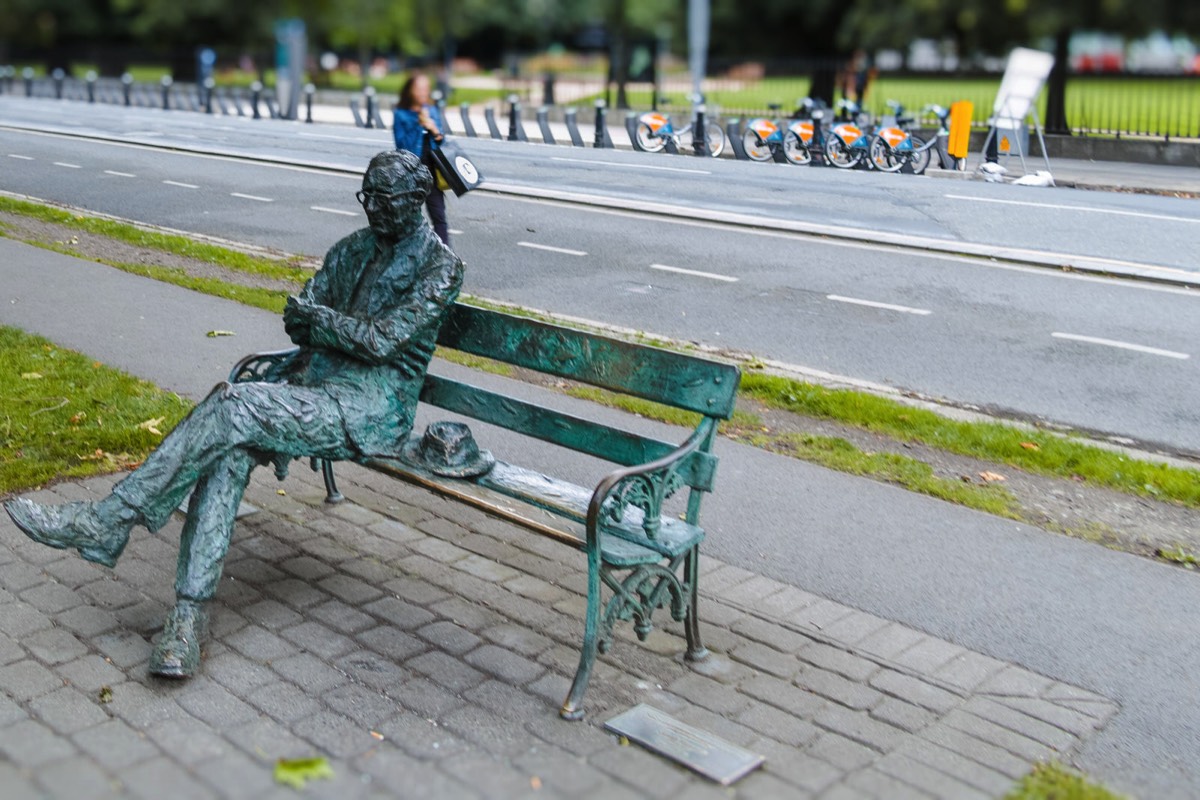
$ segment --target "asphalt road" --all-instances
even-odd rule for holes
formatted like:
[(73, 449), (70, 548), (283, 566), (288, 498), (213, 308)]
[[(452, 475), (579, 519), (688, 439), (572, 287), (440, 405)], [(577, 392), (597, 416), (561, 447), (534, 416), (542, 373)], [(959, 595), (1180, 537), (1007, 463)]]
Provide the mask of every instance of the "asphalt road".
[[(706, 551), (717, 558), (936, 635), (964, 646), (1102, 694), (1118, 702), (1121, 711), (1079, 754), (1079, 764), (1098, 779), (1148, 800), (1183, 800), (1200, 795), (1200, 671), (1195, 616), (1200, 603), (1200, 582), (1195, 574), (972, 511), (872, 481), (838, 473), (728, 441), (720, 441), (718, 491), (705, 501)], [(33, 331), (198, 400), (238, 357), (248, 352), (282, 347), (288, 344), (276, 315), (0, 238), (0, 322)], [(474, 424), (478, 438), (506, 458), (581, 482), (597, 480), (599, 465), (569, 452)], [(471, 382), (643, 433), (678, 440), (681, 432), (536, 387), (481, 373), (471, 373)], [(237, 332), (235, 337), (207, 338), (204, 333), (217, 327)], [(456, 366), (435, 361), (434, 371), (456, 375)]]
[[(450, 205), (456, 247), (469, 264), (467, 289), (474, 294), (705, 344), (1009, 413), (1140, 440), (1173, 452), (1200, 454), (1200, 409), (1195, 402), (1200, 355), (1196, 291), (994, 262), (625, 211), (477, 192)], [(358, 170), (386, 134), (371, 131), (97, 107), (85, 131), (158, 142), (156, 148), (0, 128), (0, 188), (168, 227), (316, 255), (362, 222), (352, 194), (358, 183), (354, 174), (199, 155), (199, 145)], [(829, 207), (826, 202), (795, 208), (795, 169), (781, 167), (480, 141), (474, 144), (491, 180), (525, 172), (527, 189), (535, 184), (605, 197), (685, 194), (697, 186), (714, 196), (712, 211), (744, 214), (757, 203), (776, 216)], [(1004, 190), (1028, 199), (1033, 189), (807, 169), (804, 195), (858, 193), (876, 197), (881, 228), (946, 236), (961, 208), (937, 194), (970, 192), (1007, 214), (1026, 214), (1026, 207), (990, 203)], [(1072, 239), (1081, 249), (1092, 237), (1061, 220), (1081, 216), (1125, 242), (1131, 229), (1150, 229), (1162, 261), (1187, 262), (1184, 234), (1196, 234), (1195, 201), (1069, 191), (1032, 194), (1058, 205), (1086, 204), (1095, 211), (1042, 210), (1043, 222), (1023, 227), (1007, 220), (1014, 233)], [(68, 129), (82, 105), (2, 99), (30, 125)], [(905, 186), (927, 207), (921, 214), (893, 198)], [(1095, 246), (1092, 255), (1133, 255)], [(973, 243), (988, 244), (986, 229), (973, 232)], [(832, 218), (808, 215), (806, 221), (828, 224)], [(158, 149), (169, 141), (188, 150)]]

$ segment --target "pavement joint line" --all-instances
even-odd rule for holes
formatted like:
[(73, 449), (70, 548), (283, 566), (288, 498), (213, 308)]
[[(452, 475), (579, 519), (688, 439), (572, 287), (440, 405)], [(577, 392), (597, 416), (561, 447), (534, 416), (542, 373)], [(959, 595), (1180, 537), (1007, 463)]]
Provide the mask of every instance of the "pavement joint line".
[(702, 271), (660, 264), (651, 264), (650, 269), (685, 275), (719, 281), (732, 283), (740, 280), (736, 277)]
[[(955, 256), (985, 262), (991, 260), (1046, 269), (1070, 271), (1106, 277), (1200, 289), (1200, 277), (1186, 270), (1124, 261), (947, 240), (943, 242), (869, 230), (784, 220), (639, 201), (629, 198), (606, 197), (492, 182), (480, 186), (478, 190), (495, 194), (557, 200), (576, 205), (641, 211), (666, 217), (722, 223), (744, 228), (812, 236), (825, 239), (839, 239), (869, 245), (891, 245), (904, 250)], [(214, 149), (210, 146), (138, 143), (95, 132), (88, 133), (49, 131), (6, 122), (0, 128), (27, 134), (71, 139), (82, 138), (135, 149), (149, 149), (238, 162), (252, 162), (288, 169), (359, 179), (362, 170), (331, 162), (302, 162), (297, 159)], [(603, 163), (584, 159), (588, 163)]]
[(558, 247), (531, 242), (523, 241), (519, 241), (515, 244), (522, 247), (573, 256), (580, 257), (587, 256), (588, 252), (584, 251)]
[(933, 311), (881, 302), (830, 294), (825, 297), (830, 300), (838, 302), (906, 313), (923, 316), (931, 315)]
[(1181, 360), (1189, 359), (1190, 355), (1186, 353), (1104, 338), (1061, 332), (1054, 332), (1050, 335), (1055, 338), (1122, 349)]

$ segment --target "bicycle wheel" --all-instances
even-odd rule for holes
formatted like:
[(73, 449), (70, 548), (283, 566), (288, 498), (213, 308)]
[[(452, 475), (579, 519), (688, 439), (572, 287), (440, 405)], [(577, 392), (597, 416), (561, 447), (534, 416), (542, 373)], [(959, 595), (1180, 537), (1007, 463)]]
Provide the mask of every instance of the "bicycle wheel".
[(802, 166), (812, 163), (812, 153), (795, 132), (789, 130), (785, 132), (784, 139), (784, 153), (785, 157), (790, 163)]
[(894, 151), (881, 137), (877, 136), (871, 142), (869, 157), (876, 169), (885, 172), (897, 172), (901, 169), (908, 159), (906, 154)]
[(825, 152), (827, 161), (835, 167), (843, 169), (850, 169), (856, 166), (861, 161), (863, 154), (861, 150), (857, 150), (848, 146), (835, 134), (831, 134), (826, 141)]
[(663, 138), (656, 136), (649, 126), (643, 122), (639, 122), (636, 129), (636, 136), (638, 144), (642, 149), (648, 152), (658, 152), (664, 149), (665, 145), (665, 141)]
[(930, 164), (932, 147), (927, 147), (925, 142), (921, 138), (914, 135), (911, 137), (914, 150), (911, 157), (912, 168), (916, 174), (923, 174)]
[(748, 157), (752, 160), (760, 162), (764, 162), (770, 160), (771, 156), (771, 150), (769, 144), (758, 136), (754, 130), (746, 130), (742, 138), (743, 147)]
[(706, 144), (709, 154), (713, 157), (719, 157), (724, 151), (726, 140), (725, 135), (719, 124), (712, 121), (707, 121), (705, 130), (706, 136)]

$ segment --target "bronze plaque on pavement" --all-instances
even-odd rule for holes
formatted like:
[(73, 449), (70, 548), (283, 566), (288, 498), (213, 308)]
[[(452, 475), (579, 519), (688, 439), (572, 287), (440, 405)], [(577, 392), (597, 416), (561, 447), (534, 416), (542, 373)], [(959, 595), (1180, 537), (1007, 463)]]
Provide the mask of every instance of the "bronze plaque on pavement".
[(643, 746), (649, 750), (673, 760), (722, 785), (728, 786), (764, 763), (765, 758), (726, 741), (712, 734), (686, 724), (646, 704), (640, 704), (605, 722), (605, 728)]

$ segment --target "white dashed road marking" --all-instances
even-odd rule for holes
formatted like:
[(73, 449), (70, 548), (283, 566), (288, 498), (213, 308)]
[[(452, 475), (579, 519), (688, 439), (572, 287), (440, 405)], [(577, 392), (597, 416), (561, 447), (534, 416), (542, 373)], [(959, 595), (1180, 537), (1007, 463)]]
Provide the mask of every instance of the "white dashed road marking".
[(10, 158), (30, 161), (35, 160), (33, 157), (17, 154), (8, 154), (9, 159)]
[(274, 202), (274, 198), (270, 198), (252, 195), (235, 192), (232, 192), (231, 196), (254, 201), (267, 203)]
[(164, 180), (163, 183), (167, 185), (170, 185), (178, 187), (191, 189), (195, 189), (199, 188), (197, 185), (169, 180)]
[(357, 212), (343, 210), (319, 206), (311, 206), (310, 209), (315, 211), (346, 216), (358, 216)]
[(1056, 338), (1117, 348), (1175, 359), (1184, 360), (1191, 358), (1189, 354), (1141, 345), (1109, 339), (1059, 332), (1054, 332), (1050, 335)]
[(124, 172), (109, 170), (104, 170), (104, 173), (109, 175), (121, 177), (135, 178), (138, 177), (134, 174)]
[(659, 264), (651, 264), (650, 268), (656, 270), (691, 276), (732, 283), (740, 280), (735, 277), (708, 272), (700, 271), (677, 267)]
[(834, 301), (839, 302), (917, 315), (930, 315), (932, 312), (928, 310), (874, 301), (831, 294), (827, 295), (827, 299)]
[(568, 255), (580, 257), (588, 255), (587, 252), (576, 250), (545, 245), (531, 242), (519, 241), (516, 245), (528, 248)]
[(79, 169), (83, 168), (79, 165), (70, 163), (62, 162), (53, 162), (54, 165), (66, 168)]

